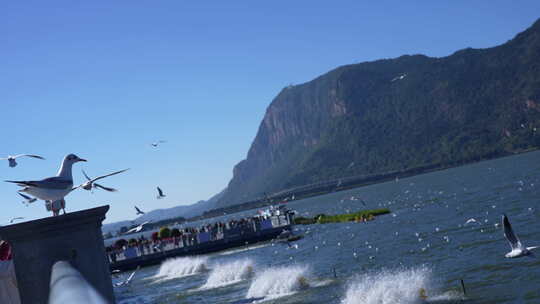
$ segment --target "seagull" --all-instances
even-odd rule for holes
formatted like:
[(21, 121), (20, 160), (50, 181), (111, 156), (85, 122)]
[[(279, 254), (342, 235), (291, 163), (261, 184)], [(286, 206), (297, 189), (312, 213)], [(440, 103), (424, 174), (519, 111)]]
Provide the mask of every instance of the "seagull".
[(118, 275), (121, 271), (117, 269), (116, 269), (111, 272), (111, 276), (114, 278), (118, 278)]
[(138, 215), (140, 214), (143, 215), (146, 213), (142, 211), (136, 206), (134, 206), (136, 210), (137, 213), (135, 214)]
[(33, 198), (29, 196), (23, 194), (19, 192), (16, 192), (26, 200), (21, 203), (25, 204), (27, 206), (32, 203), (38, 200), (36, 199), (38, 198)]
[(160, 188), (161, 187), (157, 187), (158, 194), (157, 199), (160, 199), (166, 196)]
[(124, 172), (130, 169), (125, 169), (123, 170), (117, 171), (109, 174), (100, 176), (93, 179), (89, 178), (88, 176), (84, 170), (82, 170), (83, 174), (87, 180), (88, 181), (74, 188), (75, 189), (80, 187), (84, 189), (85, 190), (91, 190), (94, 188), (100, 188), (107, 191), (112, 192), (116, 192), (117, 190), (116, 189), (103, 186), (101, 184), (95, 183), (97, 180)]
[(14, 219), (13, 217), (10, 221), (10, 225), (11, 224), (16, 220), (24, 219), (24, 217), (15, 217)]
[(524, 247), (518, 238), (515, 234), (507, 217), (504, 213), (502, 217), (502, 222), (504, 230), (504, 235), (509, 242), (512, 250), (504, 256), (507, 258), (516, 258), (526, 256), (535, 256), (531, 251), (532, 250), (540, 247), (540, 246), (528, 247)]
[(25, 192), (39, 199), (47, 201), (54, 201), (63, 199), (65, 196), (73, 190), (72, 166), (75, 162), (87, 161), (73, 154), (68, 154), (63, 160), (60, 168), (56, 176), (34, 181), (13, 181), (7, 180), (6, 182), (14, 183), (24, 188), (18, 191), (21, 192)]
[(476, 219), (472, 218), (471, 218), (467, 220), (465, 224), (473, 223), (477, 223)]
[(158, 147), (158, 145), (162, 143), (166, 143), (166, 141), (164, 140), (159, 140), (159, 141), (151, 143), (150, 145), (153, 147)]
[(395, 81), (404, 79), (407, 75), (406, 73), (404, 74), (403, 74), (392, 79), (391, 82), (394, 82)]
[(150, 223), (150, 221), (146, 221), (140, 224), (140, 225), (129, 230), (124, 233), (125, 234), (137, 233), (141, 231), (143, 228), (143, 226), (149, 223)]
[(11, 156), (11, 155), (5, 158), (0, 158), (0, 160), (8, 160), (9, 164), (9, 167), (13, 167), (12, 168), (17, 166), (16, 158), (23, 157), (30, 157), (44, 160), (45, 158), (41, 157), (43, 156), (28, 154), (18, 154), (20, 155)]
[(135, 274), (140, 268), (140, 266), (138, 266), (136, 270), (132, 272), (129, 276), (125, 281), (119, 282), (114, 284), (115, 287), (125, 286), (130, 284)]

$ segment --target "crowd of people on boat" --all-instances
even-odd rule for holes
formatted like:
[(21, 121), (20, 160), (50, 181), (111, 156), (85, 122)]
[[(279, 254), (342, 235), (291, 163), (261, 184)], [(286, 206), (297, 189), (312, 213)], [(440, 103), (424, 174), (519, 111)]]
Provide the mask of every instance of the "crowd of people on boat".
[[(225, 222), (217, 222), (203, 225), (199, 227), (194, 227), (174, 228), (164, 233), (162, 228), (159, 232), (153, 232), (151, 238), (148, 238), (143, 235), (128, 240), (122, 239), (118, 240), (105, 249), (111, 263), (115, 263), (118, 259), (128, 259), (143, 255), (196, 245), (202, 243), (214, 241), (225, 238), (236, 237), (262, 230), (284, 225), (289, 224), (290, 220), (285, 212), (280, 212), (280, 210), (271, 210), (270, 212), (266, 211), (259, 212), (256, 216), (230, 220)], [(277, 215), (272, 222), (272, 215)]]

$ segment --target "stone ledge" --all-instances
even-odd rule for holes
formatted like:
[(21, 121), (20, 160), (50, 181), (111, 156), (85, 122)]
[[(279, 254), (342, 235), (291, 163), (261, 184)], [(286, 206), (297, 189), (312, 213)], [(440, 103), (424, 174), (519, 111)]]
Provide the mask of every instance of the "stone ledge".
[(68, 213), (67, 214), (53, 217), (49, 217), (31, 221), (14, 224), (7, 226), (0, 227), (0, 239), (12, 240), (23, 239), (31, 239), (38, 238), (45, 234), (49, 234), (53, 232), (61, 231), (64, 233), (73, 229), (81, 229), (81, 226), (90, 225), (96, 225), (100, 227), (102, 222), (105, 218), (105, 213), (109, 210), (109, 206), (107, 205), (90, 209)]

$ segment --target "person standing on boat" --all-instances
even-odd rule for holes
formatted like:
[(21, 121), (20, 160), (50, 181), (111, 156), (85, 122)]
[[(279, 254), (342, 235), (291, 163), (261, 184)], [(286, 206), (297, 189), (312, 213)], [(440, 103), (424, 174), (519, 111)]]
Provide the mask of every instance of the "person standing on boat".
[(0, 240), (0, 303), (7, 304), (20, 304), (20, 301), (13, 261), (12, 262), (11, 246), (7, 242)]

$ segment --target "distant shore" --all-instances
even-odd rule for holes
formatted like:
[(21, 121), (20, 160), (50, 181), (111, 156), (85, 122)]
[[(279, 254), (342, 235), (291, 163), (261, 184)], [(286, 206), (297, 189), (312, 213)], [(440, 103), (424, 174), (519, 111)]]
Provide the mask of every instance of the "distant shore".
[(202, 215), (187, 219), (188, 222), (211, 218), (240, 212), (252, 209), (264, 207), (282, 202), (287, 202), (328, 194), (334, 192), (343, 191), (398, 179), (410, 177), (448, 169), (460, 167), (485, 161), (508, 157), (531, 152), (538, 151), (538, 148), (530, 148), (506, 153), (486, 155), (468, 160), (450, 163), (441, 163), (422, 166), (400, 171), (396, 171), (365, 176), (346, 177), (332, 180), (311, 185), (301, 186), (286, 191), (282, 191), (267, 198), (250, 201), (226, 207), (214, 209), (207, 211)]
[(250, 201), (222, 208), (213, 209), (206, 212), (202, 215), (189, 218), (177, 217), (162, 220), (148, 225), (152, 229), (179, 223), (184, 223), (213, 218), (237, 213), (253, 209), (263, 208), (280, 203), (293, 201), (353, 189), (404, 178), (470, 165), (485, 161), (499, 159), (512, 156), (538, 151), (538, 148), (530, 148), (494, 157), (489, 157), (485, 156), (474, 160), (453, 164), (435, 164), (413, 168), (405, 170), (366, 176), (342, 178), (319, 183), (312, 185), (302, 186), (275, 194), (268, 198)]

